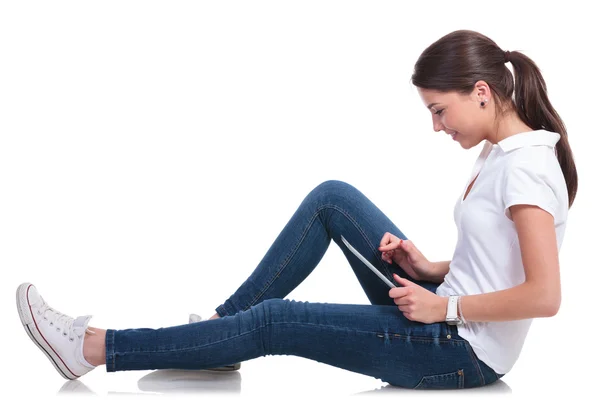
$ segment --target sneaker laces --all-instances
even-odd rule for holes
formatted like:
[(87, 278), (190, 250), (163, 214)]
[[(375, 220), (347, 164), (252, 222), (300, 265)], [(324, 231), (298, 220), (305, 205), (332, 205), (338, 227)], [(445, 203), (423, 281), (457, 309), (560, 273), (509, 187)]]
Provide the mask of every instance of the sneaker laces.
[[(81, 316), (74, 319), (69, 315), (59, 312), (48, 305), (40, 295), (41, 303), (42, 303), (39, 307), (38, 314), (42, 316), (45, 319), (49, 320), (51, 326), (55, 325), (64, 332), (74, 332), (79, 338), (86, 332), (90, 334), (96, 334), (96, 332), (87, 328), (87, 322), (91, 319), (92, 315)], [(45, 315), (49, 312), (49, 316)], [(68, 338), (72, 340), (72, 337)]]

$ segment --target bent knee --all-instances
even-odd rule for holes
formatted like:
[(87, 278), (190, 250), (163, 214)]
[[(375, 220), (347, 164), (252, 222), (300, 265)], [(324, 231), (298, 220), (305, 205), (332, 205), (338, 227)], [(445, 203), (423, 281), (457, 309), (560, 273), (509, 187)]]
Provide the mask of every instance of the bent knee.
[(354, 189), (354, 187), (348, 183), (340, 180), (327, 180), (316, 186), (314, 190), (321, 192), (325, 191), (334, 192), (338, 192), (351, 189)]
[(338, 180), (327, 180), (316, 186), (308, 195), (312, 198), (316, 198), (322, 202), (330, 202), (336, 198), (351, 198), (356, 197), (356, 195), (361, 193), (354, 186), (346, 182)]

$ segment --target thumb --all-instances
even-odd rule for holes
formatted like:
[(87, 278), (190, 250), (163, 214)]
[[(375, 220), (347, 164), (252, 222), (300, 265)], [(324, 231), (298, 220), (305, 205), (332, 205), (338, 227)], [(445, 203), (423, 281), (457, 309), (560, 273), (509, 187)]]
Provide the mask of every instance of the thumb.
[(404, 286), (411, 286), (415, 285), (415, 283), (407, 279), (401, 277), (394, 273), (393, 272), (393, 276), (395, 280), (399, 283)]
[(414, 249), (413, 245), (405, 240), (403, 240), (399, 242), (397, 247), (402, 250), (405, 254), (410, 255), (412, 254)]

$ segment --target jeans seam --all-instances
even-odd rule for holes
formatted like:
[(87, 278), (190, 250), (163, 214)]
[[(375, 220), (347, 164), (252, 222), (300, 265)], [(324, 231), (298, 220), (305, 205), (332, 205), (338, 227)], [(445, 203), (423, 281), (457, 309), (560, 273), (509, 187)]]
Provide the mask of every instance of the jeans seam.
[(334, 204), (327, 204), (319, 209), (319, 211), (323, 208), (328, 206), (344, 215), (348, 220), (352, 222), (363, 238), (378, 261), (382, 271), (387, 277), (391, 282), (395, 281), (391, 273), (387, 264), (383, 262), (381, 258), (377, 257), (377, 253), (375, 248), (364, 230), (357, 220), (353, 219), (351, 214), (342, 208)]
[(377, 259), (382, 271), (392, 283), (394, 279), (391, 272), (390, 273), (389, 267), (382, 259), (378, 257), (377, 251), (373, 245), (365, 231), (362, 228), (358, 222), (351, 217), (350, 213), (345, 212), (346, 211), (342, 209), (338, 210), (343, 214), (350, 220), (352, 221), (370, 248), (376, 259)]
[(271, 280), (267, 281), (263, 287), (255, 297), (251, 300), (250, 304), (244, 307), (243, 310), (248, 310), (251, 306), (256, 305), (256, 301), (263, 296), (265, 292), (269, 289), (285, 268), (289, 264), (289, 260), (296, 254), (297, 250), (307, 235), (322, 207), (319, 207), (315, 212), (311, 218), (307, 226), (303, 232), (296, 246), (286, 257), (283, 261), (280, 267), (274, 275)]
[(477, 371), (479, 375), (480, 381), (482, 386), (485, 385), (485, 379), (482, 372), (477, 358), (474, 352), (474, 351), (470, 345), (467, 340), (464, 340), (465, 346), (470, 356)]
[[(256, 305), (256, 301), (267, 291), (288, 264), (290, 259), (294, 256), (313, 225), (317, 217), (322, 210), (326, 208), (330, 208), (341, 213), (343, 215), (352, 223), (367, 242), (372, 251), (375, 251), (368, 237), (358, 222), (348, 213), (342, 208), (334, 204), (329, 203), (319, 206), (313, 214), (311, 219), (308, 224), (296, 246), (284, 260), (281, 265), (281, 267), (270, 281), (267, 281), (264, 286), (255, 297), (251, 300), (250, 304), (243, 308), (244, 311), (250, 308), (251, 306)], [(391, 281), (393, 279), (386, 265), (381, 261), (380, 263), (384, 266), (383, 271)]]
[[(286, 324), (291, 325), (295, 324), (300, 325), (324, 327), (334, 328), (344, 332), (348, 332), (370, 334), (378, 334), (381, 332), (375, 331), (368, 331), (357, 329), (347, 329), (337, 325), (319, 324), (305, 322), (287, 321), (282, 321), (280, 322), (268, 322), (264, 325), (242, 333), (217, 341), (206, 344), (178, 349), (151, 350), (123, 352), (120, 354), (136, 353), (134, 354), (149, 353), (154, 353), (177, 352), (195, 350), (208, 346), (244, 336), (271, 325), (282, 325)], [(422, 340), (430, 342), (438, 340), (441, 342), (452, 342), (463, 341), (465, 340), (440, 338), (432, 338), (420, 336), (403, 336), (405, 337), (409, 337), (413, 340)], [(113, 359), (113, 370), (114, 368), (114, 357)]]
[[(456, 339), (444, 337), (443, 336), (437, 337), (433, 337), (413, 335), (397, 334), (399, 333), (387, 332), (388, 336), (396, 337), (402, 339), (408, 339), (411, 341), (425, 341), (432, 342), (436, 341), (445, 342), (458, 342), (460, 343), (465, 342), (465, 339)], [(386, 332), (374, 332), (379, 337), (385, 337)]]

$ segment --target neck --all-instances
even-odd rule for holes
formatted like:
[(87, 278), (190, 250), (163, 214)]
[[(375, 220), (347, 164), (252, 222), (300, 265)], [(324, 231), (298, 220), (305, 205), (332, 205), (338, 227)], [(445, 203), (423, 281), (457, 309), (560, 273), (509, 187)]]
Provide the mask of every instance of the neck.
[(498, 129), (496, 133), (491, 133), (486, 139), (492, 143), (496, 144), (500, 141), (510, 136), (520, 133), (534, 130), (522, 121), (517, 114), (513, 112), (502, 119), (498, 125)]

